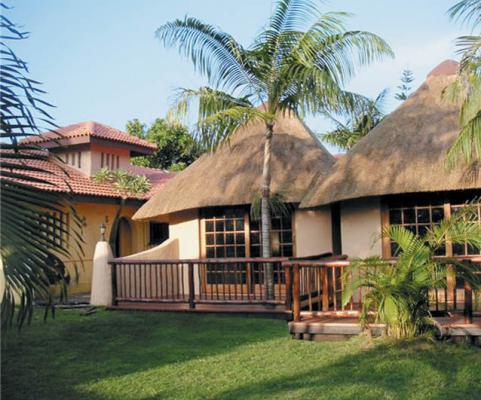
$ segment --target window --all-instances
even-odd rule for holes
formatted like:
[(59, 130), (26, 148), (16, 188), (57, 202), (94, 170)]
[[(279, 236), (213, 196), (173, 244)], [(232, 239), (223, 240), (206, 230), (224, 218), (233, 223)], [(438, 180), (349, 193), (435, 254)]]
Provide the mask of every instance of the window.
[[(449, 218), (465, 206), (467, 202), (472, 200), (476, 196), (468, 192), (460, 192), (452, 195), (445, 195), (440, 193), (425, 195), (411, 195), (399, 196), (388, 201), (388, 221), (385, 221), (390, 225), (399, 225), (404, 227), (414, 233), (422, 235), (426, 233), (429, 228), (439, 223), (445, 218)], [(458, 245), (454, 245), (448, 242), (443, 247), (438, 250), (437, 255), (477, 255), (481, 254), (481, 250), (468, 245), (467, 243)], [(395, 256), (397, 249), (395, 243), (391, 242), (389, 248), (385, 248), (385, 257)], [(481, 204), (475, 204), (478, 221), (481, 223)]]
[[(250, 256), (251, 257), (260, 257), (262, 253), (260, 221), (250, 220), (248, 208), (228, 208), (224, 209), (214, 209), (204, 212), (203, 218), (204, 230), (204, 241), (205, 255), (207, 258), (240, 257)], [(271, 233), (272, 253), (273, 256), (284, 256), (288, 257), (293, 255), (292, 215), (280, 217), (273, 217)]]
[(169, 225), (166, 223), (159, 223), (151, 222), (149, 227), (150, 235), (149, 244), (152, 245), (158, 245), (162, 243), (169, 238)]
[(245, 244), (245, 237), (246, 233), (245, 220), (245, 211), (242, 209), (224, 209), (207, 212), (205, 215), (204, 221), (205, 227), (205, 254), (207, 258), (242, 257), (246, 257)]
[[(389, 225), (399, 225), (416, 234), (423, 235), (427, 233), (428, 229), (439, 223), (440, 221), (444, 219), (444, 209), (443, 205), (429, 205), (425, 206), (390, 207), (389, 211)], [(392, 242), (391, 241), (390, 246), (391, 255), (395, 256), (398, 250), (396, 243)], [(445, 248), (439, 250), (440, 255), (446, 252)]]
[(83, 153), (79, 152), (78, 153), (78, 168), (81, 168), (81, 154)]
[[(203, 241), (204, 257), (211, 258), (261, 257), (261, 241), (260, 222), (249, 220), (249, 208), (244, 208), (218, 208), (203, 211), (202, 220), (204, 234)], [(293, 241), (291, 215), (272, 218), (272, 227), (271, 232), (273, 256), (293, 256)], [(230, 270), (237, 268), (238, 270), (225, 274), (225, 264), (208, 265), (207, 278), (208, 285), (218, 282), (231, 283), (240, 280), (244, 283), (248, 281), (247, 270), (240, 265), (229, 265)], [(263, 277), (260, 265), (255, 264), (250, 284), (263, 284)], [(280, 274), (274, 273), (274, 280), (276, 283)]]
[[(272, 256), (277, 257), (277, 256), (288, 257), (293, 256), (293, 245), (292, 228), (291, 215), (278, 217), (272, 217), (271, 242)], [(260, 257), (262, 254), (262, 237), (260, 221), (250, 221), (250, 239), (251, 247), (250, 249), (252, 257)]]
[(107, 153), (103, 153), (102, 151), (101, 156), (101, 168), (108, 168), (112, 170), (117, 169), (119, 169), (120, 165), (120, 156), (118, 155)]
[[(475, 247), (466, 243), (463, 244), (453, 244), (452, 249), (453, 255), (457, 256), (472, 255), (481, 255), (481, 249)], [(451, 215), (452, 215), (466, 207), (466, 204), (458, 204), (454, 205), (451, 205)], [(476, 209), (475, 211), (477, 215), (477, 220), (481, 225), (481, 203), (474, 206)]]
[(59, 212), (51, 212), (47, 213), (39, 213), (39, 224), (48, 230), (47, 239), (54, 241), (58, 245), (64, 248), (68, 247), (69, 231), (69, 216), (67, 213)]

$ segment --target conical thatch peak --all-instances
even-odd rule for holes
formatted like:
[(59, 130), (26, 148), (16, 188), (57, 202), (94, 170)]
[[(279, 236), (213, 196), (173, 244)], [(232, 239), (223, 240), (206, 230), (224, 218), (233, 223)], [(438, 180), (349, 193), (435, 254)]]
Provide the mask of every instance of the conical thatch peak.
[(454, 60), (449, 59), (444, 61), (434, 68), (427, 76), (427, 78), (438, 76), (445, 76), (456, 75), (459, 69), (459, 64), (458, 62)]
[[(262, 167), (265, 126), (261, 121), (250, 123), (236, 132), (229, 143), (222, 146), (213, 153), (205, 154), (174, 178), (156, 195), (150, 200), (134, 215), (134, 219), (149, 219), (184, 210), (206, 207), (250, 204), (259, 191)], [(324, 176), (334, 163), (334, 159), (299, 119), (292, 116), (282, 115), (277, 118), (274, 128), (272, 167), (272, 191), (283, 195), (286, 202), (299, 203), (307, 190), (314, 177), (320, 174)]]
[(349, 152), (337, 162), (330, 176), (314, 183), (302, 202), (300, 207), (313, 207), (338, 201), (373, 196), (404, 193), (427, 192), (481, 188), (480, 182), (475, 177), (477, 171), (466, 172), (464, 165), (455, 170), (449, 171), (445, 168), (445, 160), (446, 152), (459, 134), (458, 115), (460, 106), (450, 103), (442, 97), (443, 90), (456, 79), (457, 63), (451, 60), (442, 63), (431, 72), (425, 82), (401, 105), (378, 125)]

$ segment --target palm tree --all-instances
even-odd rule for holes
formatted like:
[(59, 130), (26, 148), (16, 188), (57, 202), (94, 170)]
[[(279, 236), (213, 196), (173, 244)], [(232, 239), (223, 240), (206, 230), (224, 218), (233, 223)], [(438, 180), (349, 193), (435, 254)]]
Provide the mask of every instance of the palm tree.
[(109, 242), (112, 249), (116, 249), (115, 243), (117, 237), (121, 219), (121, 215), (127, 199), (132, 198), (139, 198), (151, 189), (151, 184), (145, 176), (133, 174), (121, 169), (117, 170), (111, 170), (107, 168), (103, 168), (98, 171), (94, 177), (94, 180), (98, 183), (110, 183), (119, 195), (120, 200), (120, 204), (113, 222), (109, 238)]
[(321, 140), (345, 150), (349, 150), (366, 135), (378, 124), (382, 121), (385, 115), (383, 111), (384, 102), (388, 91), (385, 89), (373, 100), (367, 99), (360, 101), (358, 106), (353, 109), (347, 111), (344, 123), (327, 112), (326, 115), (337, 127), (333, 130), (321, 135)]
[[(210, 86), (194, 90), (179, 90), (176, 107), (178, 112), (185, 113), (195, 100), (198, 106), (197, 134), (202, 144), (212, 150), (221, 143), (226, 142), (237, 129), (254, 120), (265, 123), (264, 157), (260, 191), (261, 196), (262, 256), (267, 257), (271, 256), (269, 203), (270, 195), (272, 144), (276, 115), (288, 113), (301, 116), (307, 113), (316, 114), (328, 110), (337, 112), (356, 101), (356, 96), (343, 91), (341, 87), (355, 72), (354, 64), (364, 65), (393, 53), (384, 40), (372, 33), (360, 31), (346, 31), (343, 24), (346, 13), (321, 13), (313, 0), (278, 0), (266, 27), (255, 39), (251, 47), (245, 48), (230, 35), (213, 26), (191, 17), (163, 24), (156, 33), (165, 46), (177, 46), (180, 53), (191, 59), (196, 70), (207, 77)], [(266, 275), (267, 297), (273, 298), (273, 283), (272, 268), (268, 267)]]
[(400, 226), (392, 226), (385, 230), (383, 235), (390, 238), (397, 248), (394, 264), (379, 257), (373, 257), (354, 261), (344, 274), (345, 287), (343, 294), (343, 303), (347, 304), (356, 290), (361, 289), (366, 293), (362, 300), (362, 306), (360, 319), (363, 326), (367, 325), (371, 313), (375, 313), (375, 322), (385, 323), (387, 334), (398, 338), (411, 337), (426, 331), (433, 325), (428, 303), (430, 289), (446, 287), (446, 277), (451, 264), (456, 266), (456, 274), (469, 282), (473, 288), (480, 288), (480, 278), (473, 272), (477, 271), (469, 264), (453, 258), (437, 259), (433, 256), (443, 249), (447, 239), (454, 244), (466, 244), (481, 248), (481, 227), (477, 219), (477, 209), (468, 206), (452, 216), (449, 220), (445, 220), (428, 231), (424, 236), (420, 236)]
[[(461, 36), (457, 40), (458, 52), (461, 56), (460, 69), (458, 79), (446, 89), (444, 95), (448, 100), (462, 103), (459, 118), (461, 130), (459, 136), (449, 150), (446, 159), (448, 168), (453, 168), (462, 157), (468, 166), (472, 166), (481, 159), (481, 37), (478, 30), (478, 35)], [(478, 29), (481, 21), (481, 0), (461, 0), (447, 11), (451, 18), (471, 25), (473, 30)]]
[[(19, 327), (31, 317), (35, 297), (44, 297), (52, 305), (51, 284), (60, 284), (65, 296), (70, 276), (61, 258), (69, 258), (76, 253), (75, 259), (82, 259), (81, 221), (74, 209), (70, 206), (68, 197), (55, 190), (55, 185), (48, 178), (52, 172), (42, 170), (41, 163), (49, 160), (48, 154), (35, 146), (22, 144), (20, 139), (40, 133), (39, 121), (45, 123), (48, 129), (56, 129), (53, 119), (46, 110), (51, 106), (41, 98), (44, 93), (38, 82), (28, 77), (27, 63), (16, 56), (8, 41), (24, 40), (29, 36), (3, 14), (0, 17), (1, 40), (0, 71), (0, 125), (1, 139), (0, 146), (1, 196), (0, 200), (1, 220), (1, 267), (0, 272), (1, 290), (1, 313), (2, 326), (6, 329), (12, 322), (17, 308), (17, 320)], [(61, 217), (66, 208), (70, 210), (71, 224)], [(75, 245), (70, 247), (65, 237), (70, 235)], [(53, 190), (39, 190), (39, 185)], [(0, 3), (0, 8), (9, 9), (4, 4)], [(67, 181), (68, 177), (66, 173), (63, 178)]]

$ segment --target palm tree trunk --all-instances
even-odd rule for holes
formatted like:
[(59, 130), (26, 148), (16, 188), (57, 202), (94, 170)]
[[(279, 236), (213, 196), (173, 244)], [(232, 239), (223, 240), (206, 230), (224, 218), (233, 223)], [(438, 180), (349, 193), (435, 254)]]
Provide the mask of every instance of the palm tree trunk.
[[(271, 239), (270, 241), (271, 219), (269, 202), (270, 196), (271, 170), (272, 138), (273, 134), (273, 124), (267, 124), (264, 149), (264, 154), (263, 169), (261, 187), (261, 214), (262, 248), (262, 256), (265, 258), (271, 257)], [(264, 266), (264, 276), (266, 288), (266, 296), (268, 300), (274, 299), (274, 282), (273, 267), (271, 263), (266, 263)]]

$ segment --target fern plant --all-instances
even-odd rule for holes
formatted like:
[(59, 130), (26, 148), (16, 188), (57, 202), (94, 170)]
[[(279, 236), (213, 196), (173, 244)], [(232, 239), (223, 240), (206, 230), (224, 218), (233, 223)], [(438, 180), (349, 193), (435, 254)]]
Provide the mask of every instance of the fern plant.
[(363, 294), (360, 321), (363, 326), (367, 326), (370, 322), (384, 323), (387, 335), (399, 338), (406, 338), (418, 335), (432, 328), (434, 324), (429, 308), (429, 293), (432, 289), (445, 287), (448, 270), (448, 266), (453, 265), (457, 275), (470, 283), (474, 289), (479, 289), (481, 283), (475, 268), (471, 264), (452, 257), (436, 258), (436, 254), (445, 244), (447, 239), (454, 244), (467, 244), (481, 249), (481, 228), (474, 207), (465, 207), (450, 218), (431, 228), (424, 236), (417, 235), (401, 226), (392, 226), (384, 230), (383, 235), (389, 237), (397, 246), (394, 262), (377, 257), (356, 260), (345, 270), (344, 277), (345, 289), (343, 293), (343, 303), (347, 304), (357, 290), (362, 289)]

